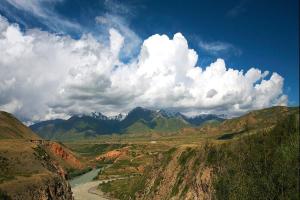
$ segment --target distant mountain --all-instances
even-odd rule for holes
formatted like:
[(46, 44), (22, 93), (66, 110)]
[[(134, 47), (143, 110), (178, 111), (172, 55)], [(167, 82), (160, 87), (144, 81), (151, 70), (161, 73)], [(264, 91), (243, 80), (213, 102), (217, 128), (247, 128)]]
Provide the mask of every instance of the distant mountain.
[(185, 117), (185, 120), (191, 124), (197, 126), (201, 125), (206, 122), (217, 122), (215, 121), (219, 122), (224, 121), (224, 118), (220, 116), (211, 114), (204, 114), (202, 115), (198, 115), (193, 117), (187, 118), (189, 117)]
[(34, 133), (34, 132), (13, 116), (13, 115), (3, 111), (0, 111), (0, 139), (40, 139), (39, 136)]
[(77, 115), (65, 120), (59, 119), (51, 120), (40, 122), (30, 126), (31, 129), (37, 133), (43, 138), (48, 139), (60, 139), (65, 140), (70, 138), (74, 139), (91, 136), (95, 136), (98, 134), (107, 134), (116, 133), (120, 132), (119, 120), (109, 119), (108, 117), (104, 116), (99, 117), (94, 115)]
[(123, 120), (126, 116), (125, 114), (121, 114), (120, 112), (120, 114), (110, 117), (109, 118), (109, 119), (114, 120), (118, 120), (119, 121)]
[(198, 126), (210, 120), (223, 121), (223, 119), (215, 115), (200, 115), (196, 117), (190, 118), (178, 112), (171, 112), (164, 110), (156, 111), (140, 107), (136, 107), (126, 115), (120, 114), (112, 117), (108, 117), (98, 112), (94, 112), (89, 115), (75, 115), (66, 120), (59, 119), (44, 121), (35, 124), (29, 127), (43, 138), (52, 139), (59, 139), (61, 140), (76, 139), (93, 136), (116, 133), (119, 134), (136, 134), (152, 132), (176, 132), (182, 128), (193, 126)]
[(190, 126), (190, 124), (183, 119), (180, 113), (180, 116), (166, 114), (166, 111), (161, 110), (159, 111), (155, 111), (147, 109), (140, 107), (138, 107), (130, 111), (126, 117), (121, 123), (122, 130), (126, 133), (132, 133), (155, 132), (175, 132), (179, 130), (184, 127)]

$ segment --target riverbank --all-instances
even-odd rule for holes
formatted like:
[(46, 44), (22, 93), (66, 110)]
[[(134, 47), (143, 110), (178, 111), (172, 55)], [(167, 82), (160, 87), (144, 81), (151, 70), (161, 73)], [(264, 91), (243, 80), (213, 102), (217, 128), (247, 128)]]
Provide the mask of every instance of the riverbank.
[(105, 196), (101, 191), (97, 189), (98, 185), (105, 181), (103, 180), (95, 181), (93, 180), (97, 175), (101, 169), (94, 169), (73, 179), (69, 181), (72, 189), (74, 199), (77, 200), (87, 200), (85, 199), (94, 200), (109, 200)]
[(112, 198), (108, 198), (98, 189), (97, 189), (99, 184), (100, 184), (104, 181), (92, 181), (82, 184), (78, 185), (72, 188), (73, 195), (75, 200), (109, 200)]
[(111, 197), (107, 197), (100, 189), (99, 191), (98, 185), (112, 181), (117, 180), (128, 178), (129, 177), (115, 177), (102, 180), (94, 180), (94, 179), (97, 175), (101, 169), (94, 169), (73, 179), (69, 181), (72, 189), (74, 199), (77, 200), (112, 200), (112, 198)]

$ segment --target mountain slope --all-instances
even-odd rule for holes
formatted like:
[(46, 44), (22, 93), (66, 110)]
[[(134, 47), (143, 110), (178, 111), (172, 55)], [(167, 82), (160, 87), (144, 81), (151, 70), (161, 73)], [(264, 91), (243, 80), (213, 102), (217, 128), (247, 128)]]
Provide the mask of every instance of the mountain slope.
[(215, 167), (214, 175), (215, 177), (214, 185), (216, 199), (250, 199), (276, 199), (299, 199), (299, 108), (297, 112), (292, 112), (278, 121), (274, 127), (266, 131), (260, 131), (256, 134), (245, 137), (230, 144), (225, 144), (209, 148), (209, 153), (211, 157), (208, 164)]
[(210, 122), (210, 123), (213, 122), (220, 122), (224, 121), (224, 118), (222, 118), (216, 115), (210, 114), (206, 114), (208, 115), (201, 115), (195, 116), (190, 118), (186, 117), (184, 119), (191, 124), (196, 125), (194, 126), (199, 126), (205, 123)]
[[(158, 156), (150, 171), (145, 174), (146, 178), (145, 185), (140, 194), (136, 195), (138, 199), (227, 199), (267, 199), (299, 199), (298, 180), (299, 131), (299, 109), (298, 112), (290, 112), (279, 119), (274, 127), (268, 131), (259, 131), (257, 134), (243, 137), (239, 140), (232, 141), (221, 145), (207, 144), (200, 147), (189, 147), (183, 146), (176, 149), (171, 149), (162, 155)], [(262, 116), (270, 111), (268, 110), (264, 110), (257, 116)], [(275, 116), (279, 108), (275, 108)]]
[(83, 166), (71, 151), (57, 143), (43, 140), (34, 133), (19, 121), (12, 115), (5, 112), (0, 112), (0, 131), (1, 135), (0, 146), (0, 199), (72, 199), (72, 194), (70, 186), (67, 180), (66, 181), (67, 174), (65, 170), (68, 168), (80, 168)]
[(258, 110), (252, 111), (242, 116), (226, 120), (221, 123), (215, 124), (206, 124), (200, 127), (195, 129), (191, 129), (190, 132), (195, 133), (208, 133), (212, 135), (224, 134), (224, 138), (231, 138), (237, 135), (239, 135), (251, 130), (254, 131), (265, 130), (270, 129), (275, 126), (278, 122), (282, 120), (289, 115), (299, 113), (299, 107), (294, 107), (277, 106)]
[[(275, 107), (251, 112), (241, 117), (224, 122), (223, 127), (227, 128), (232, 127), (236, 129), (244, 126), (243, 122), (253, 118), (255, 116), (253, 121), (249, 122), (250, 128), (246, 130), (246, 134), (240, 135), (239, 139), (230, 139), (226, 141), (220, 142), (216, 139), (201, 141), (197, 144), (193, 144), (187, 143), (174, 146), (170, 146), (168, 150), (154, 154), (154, 159), (145, 169), (142, 176), (137, 176), (130, 179), (125, 179), (100, 185), (100, 188), (104, 190), (108, 195), (121, 199), (138, 199), (149, 200), (172, 199), (220, 199), (224, 200), (255, 199), (299, 199), (299, 108)], [(255, 134), (251, 134), (253, 127), (257, 130)]]
[(92, 113), (92, 115), (73, 116), (67, 120), (58, 119), (41, 122), (35, 124), (29, 127), (43, 138), (65, 140), (76, 139), (82, 139), (88, 137), (94, 137), (98, 135), (111, 134), (115, 133), (120, 134), (140, 134), (153, 132), (160, 133), (174, 133), (185, 127), (197, 126), (211, 120), (220, 121), (224, 120), (219, 117), (214, 115), (201, 115), (193, 118), (189, 118), (179, 113), (173, 113), (162, 110), (156, 111), (140, 107), (136, 107), (135, 109), (131, 110), (125, 118), (121, 115), (111, 118), (105, 116), (100, 113)]
[(64, 170), (57, 160), (56, 157), (50, 154), (41, 146), (26, 140), (18, 140), (10, 139), (8, 140), (0, 140), (0, 199), (72, 199), (72, 194), (70, 186), (66, 179), (66, 174)]
[(24, 125), (17, 119), (12, 115), (6, 112), (2, 111), (0, 111), (0, 139), (39, 139), (39, 135), (38, 137), (31, 129)]
[(180, 118), (176, 116), (172, 116), (161, 114), (162, 110), (159, 111), (159, 112), (139, 107), (137, 107), (128, 113), (127, 117), (122, 121), (121, 120), (121, 124), (122, 130), (126, 133), (133, 133), (156, 132), (175, 132), (179, 130), (184, 127), (191, 126), (182, 118)]

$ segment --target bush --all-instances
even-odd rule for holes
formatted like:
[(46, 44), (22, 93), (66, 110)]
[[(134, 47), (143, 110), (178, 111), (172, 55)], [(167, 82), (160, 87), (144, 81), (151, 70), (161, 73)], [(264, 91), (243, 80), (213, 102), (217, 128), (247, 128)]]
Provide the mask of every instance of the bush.
[(213, 182), (215, 190), (216, 199), (299, 199), (299, 184), (298, 180), (299, 174), (299, 165), (298, 161), (299, 151), (299, 115), (291, 115), (281, 122), (269, 132), (263, 132), (250, 136), (239, 139), (236, 144), (224, 145), (220, 148), (210, 147), (208, 149), (207, 163), (215, 168), (216, 176)]

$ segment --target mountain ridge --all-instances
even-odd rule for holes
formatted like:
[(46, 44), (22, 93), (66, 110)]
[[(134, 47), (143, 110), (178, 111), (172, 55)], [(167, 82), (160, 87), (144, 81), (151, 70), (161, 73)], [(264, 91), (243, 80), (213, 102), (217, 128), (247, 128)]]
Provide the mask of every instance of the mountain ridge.
[(197, 126), (201, 125), (201, 124), (210, 120), (223, 121), (224, 119), (215, 115), (200, 115), (193, 117), (188, 117), (178, 112), (171, 112), (161, 109), (158, 111), (140, 107), (136, 107), (129, 112), (125, 117), (121, 114), (112, 117), (108, 117), (99, 112), (94, 112), (89, 115), (75, 115), (66, 120), (61, 119), (57, 119), (39, 122), (30, 126), (31, 129), (42, 137), (48, 139), (58, 139), (72, 137), (85, 137), (118, 133), (117, 134), (149, 132), (175, 132), (184, 127)]

